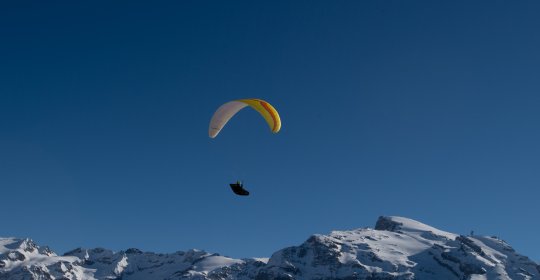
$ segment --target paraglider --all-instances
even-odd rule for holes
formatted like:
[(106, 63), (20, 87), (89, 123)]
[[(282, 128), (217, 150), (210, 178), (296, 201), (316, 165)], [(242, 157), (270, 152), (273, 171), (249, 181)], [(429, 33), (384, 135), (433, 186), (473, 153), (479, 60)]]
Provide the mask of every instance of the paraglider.
[[(249, 106), (258, 112), (265, 120), (273, 133), (278, 133), (281, 128), (281, 119), (276, 109), (272, 105), (265, 101), (260, 99), (240, 99), (225, 103), (218, 108), (211, 119), (209, 127), (209, 138), (215, 138), (231, 118), (242, 109)], [(237, 182), (229, 185), (234, 193), (241, 196), (248, 196), (250, 192), (243, 188), (242, 182), (238, 181)]]

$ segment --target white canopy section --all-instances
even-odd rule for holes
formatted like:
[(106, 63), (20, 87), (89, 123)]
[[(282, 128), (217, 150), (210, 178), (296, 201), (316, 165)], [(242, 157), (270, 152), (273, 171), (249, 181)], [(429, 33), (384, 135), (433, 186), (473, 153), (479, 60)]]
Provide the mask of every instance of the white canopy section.
[(215, 138), (228, 121), (239, 111), (249, 105), (243, 102), (235, 101), (230, 101), (220, 106), (214, 114), (210, 122), (209, 129), (209, 138)]

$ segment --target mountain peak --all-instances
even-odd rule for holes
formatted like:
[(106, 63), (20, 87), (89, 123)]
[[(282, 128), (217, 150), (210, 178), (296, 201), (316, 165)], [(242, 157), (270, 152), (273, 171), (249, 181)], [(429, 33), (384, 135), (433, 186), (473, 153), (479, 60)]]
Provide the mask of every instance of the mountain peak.
[(455, 239), (458, 235), (444, 231), (438, 229), (415, 220), (403, 217), (395, 216), (380, 216), (377, 221), (375, 227), (376, 230), (396, 232), (399, 233), (417, 234), (425, 237), (429, 235), (434, 235), (442, 237), (449, 239)]

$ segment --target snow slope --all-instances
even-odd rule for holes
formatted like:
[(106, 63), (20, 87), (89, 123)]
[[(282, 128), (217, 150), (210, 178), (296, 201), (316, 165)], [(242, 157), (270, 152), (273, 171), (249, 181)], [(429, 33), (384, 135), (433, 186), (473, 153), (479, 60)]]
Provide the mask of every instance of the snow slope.
[(275, 279), (373, 279), (540, 279), (540, 266), (528, 258), (517, 253), (505, 242), (495, 237), (458, 235), (440, 230), (410, 219), (399, 217), (379, 217), (375, 229), (365, 228), (348, 231), (334, 231), (327, 235), (313, 235), (302, 244), (277, 251), (268, 259), (234, 259), (197, 250), (167, 254), (159, 254), (132, 249), (116, 252), (102, 248), (88, 249), (78, 248), (59, 257), (46, 247), (39, 247), (28, 239), (0, 238), (0, 279), (78, 279), (82, 280), (101, 279), (135, 280), (150, 279), (254, 279), (258, 280)]

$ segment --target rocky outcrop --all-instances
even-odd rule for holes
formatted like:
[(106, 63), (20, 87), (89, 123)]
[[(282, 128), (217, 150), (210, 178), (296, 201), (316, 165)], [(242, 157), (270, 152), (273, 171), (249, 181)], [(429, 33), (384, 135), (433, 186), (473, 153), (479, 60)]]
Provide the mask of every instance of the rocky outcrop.
[(398, 231), (399, 229), (403, 224), (399, 222), (392, 220), (390, 217), (380, 216), (377, 221), (375, 227), (376, 230), (392, 231), (393, 232)]

